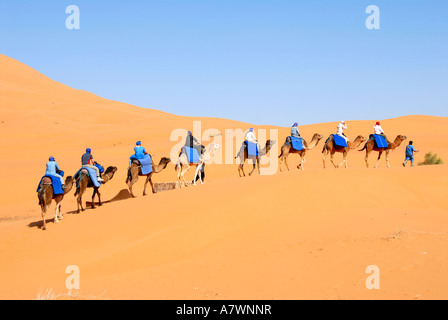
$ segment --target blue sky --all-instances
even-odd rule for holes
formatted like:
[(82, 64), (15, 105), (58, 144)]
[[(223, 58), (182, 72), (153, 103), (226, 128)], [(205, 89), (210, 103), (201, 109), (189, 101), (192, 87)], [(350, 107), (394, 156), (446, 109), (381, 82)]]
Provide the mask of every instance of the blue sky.
[[(381, 119), (412, 114), (448, 116), (448, 0), (342, 0), (336, 1), (298, 0), (74, 0), (0, 0), (0, 53), (14, 58), (34, 68), (55, 80), (76, 88), (89, 91), (106, 98), (183, 115), (221, 117), (259, 124), (289, 126), (296, 121), (301, 124), (358, 119)], [(73, 4), (81, 9), (81, 30), (69, 30), (65, 28), (66, 7)], [(369, 30), (365, 27), (366, 7), (373, 4), (380, 8), (380, 30)]]

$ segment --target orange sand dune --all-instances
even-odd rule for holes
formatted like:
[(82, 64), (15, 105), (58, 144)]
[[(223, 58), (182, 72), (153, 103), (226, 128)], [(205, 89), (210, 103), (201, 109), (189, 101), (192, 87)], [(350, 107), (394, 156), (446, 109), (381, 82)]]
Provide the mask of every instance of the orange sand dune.
[[(142, 197), (143, 180), (133, 188), (138, 198), (126, 199), (125, 177), (128, 159), (136, 140), (142, 140), (157, 161), (163, 156), (167, 156), (177, 141), (170, 141), (170, 133), (177, 128), (191, 129), (194, 121), (202, 121), (202, 129), (246, 129), (249, 124), (224, 119), (183, 117), (103, 99), (90, 93), (69, 88), (10, 58), (0, 55), (0, 127), (2, 156), (0, 160), (1, 194), (0, 209), (0, 299), (34, 299), (51, 288), (55, 294), (65, 294), (66, 266), (77, 265), (81, 273), (81, 288), (76, 298), (111, 299), (365, 299), (448, 299), (448, 279), (447, 274), (448, 206), (446, 200), (448, 180), (448, 165), (402, 169), (405, 144), (391, 154), (392, 169), (387, 169), (383, 158), (378, 169), (365, 169), (364, 154), (355, 150), (348, 155), (349, 169), (322, 168), (322, 142), (308, 153), (304, 171), (297, 170), (298, 156), (289, 156), (290, 171), (267, 176), (238, 177), (236, 164), (207, 166), (207, 184)], [(41, 221), (35, 190), (49, 155), (54, 155), (67, 174), (73, 174), (80, 166), (80, 157), (87, 146), (93, 148), (95, 158), (104, 165), (114, 165), (119, 168), (114, 179), (102, 187), (103, 200), (117, 199), (97, 209), (75, 214), (76, 205), (72, 190), (63, 203), (64, 220), (59, 224), (49, 223), (45, 232), (40, 229)], [(381, 121), (391, 140), (398, 134), (407, 135), (421, 152), (415, 157), (418, 163), (428, 151), (437, 152), (444, 159), (448, 159), (448, 119), (440, 117), (408, 116)], [(365, 136), (372, 132), (373, 121), (348, 121), (347, 135), (353, 140), (359, 133)], [(336, 122), (301, 127), (302, 135), (308, 140), (317, 131), (327, 137), (335, 130)], [(366, 268), (369, 264), (378, 266), (381, 273), (381, 289), (366, 290)], [(177, 176), (171, 163), (166, 170), (154, 176), (155, 182), (174, 181)], [(279, 129), (277, 150), (290, 129), (256, 125), (255, 129)], [(53, 205), (47, 218), (52, 219)], [(84, 200), (90, 200), (90, 189)], [(369, 160), (374, 164), (376, 153)]]

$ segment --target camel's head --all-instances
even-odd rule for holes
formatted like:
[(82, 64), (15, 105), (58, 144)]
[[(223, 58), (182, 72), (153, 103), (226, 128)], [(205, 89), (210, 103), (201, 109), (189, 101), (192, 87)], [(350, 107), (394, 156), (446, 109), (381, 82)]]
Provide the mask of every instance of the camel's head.
[(112, 179), (116, 171), (117, 171), (117, 167), (111, 166), (110, 165), (102, 175), (103, 179), (105, 178), (103, 177), (107, 177), (110, 181)]
[(220, 145), (215, 143), (211, 143), (209, 149), (209, 153), (212, 157), (214, 155), (215, 151), (219, 149), (220, 147)]
[(220, 147), (220, 145), (215, 143), (212, 143), (210, 147), (210, 150), (218, 150)]
[(74, 181), (74, 180), (72, 176), (67, 176), (65, 180), (65, 184), (66, 186), (73, 183)]
[(395, 144), (398, 146), (399, 145), (405, 140), (407, 139), (407, 137), (403, 135), (398, 135), (395, 140)]
[(266, 154), (268, 153), (271, 148), (275, 145), (276, 141), (274, 140), (267, 140), (266, 143)]
[(312, 140), (317, 140), (319, 141), (325, 137), (321, 134), (315, 133), (313, 136)]
[(358, 135), (355, 140), (357, 142), (362, 143), (368, 140), (363, 136), (362, 135)]
[(166, 157), (164, 157), (162, 158), (161, 159), (159, 163), (159, 165), (164, 165), (165, 168), (171, 161), (171, 159)]

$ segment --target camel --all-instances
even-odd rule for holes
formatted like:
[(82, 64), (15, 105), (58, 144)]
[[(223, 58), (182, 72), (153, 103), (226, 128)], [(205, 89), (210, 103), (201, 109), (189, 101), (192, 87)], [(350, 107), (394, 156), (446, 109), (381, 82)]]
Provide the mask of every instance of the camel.
[(380, 159), (383, 152), (385, 151), (386, 153), (386, 159), (387, 167), (389, 168), (391, 167), (389, 163), (389, 155), (390, 151), (395, 149), (400, 146), (400, 145), (403, 141), (407, 139), (407, 137), (402, 135), (398, 135), (393, 143), (392, 143), (388, 141), (387, 142), (389, 146), (388, 148), (377, 148), (374, 139), (372, 139), (368, 140), (363, 148), (364, 149), (358, 150), (361, 151), (366, 150), (366, 153), (365, 160), (367, 168), (369, 167), (368, 160), (369, 154), (373, 151), (378, 151), (379, 155), (375, 166), (376, 169), (377, 167)]
[[(99, 206), (102, 206), (101, 199), (101, 195), (99, 191), (99, 187), (95, 187), (92, 182), (90, 177), (82, 170), (76, 178), (76, 191), (74, 196), (78, 196), (77, 200), (78, 208), (77, 213), (80, 214), (80, 207), (83, 212), (84, 210), (82, 203), (82, 197), (85, 192), (87, 188), (93, 188), (94, 190), (92, 197), (92, 203), (91, 208), (95, 210), (94, 198), (97, 193), (99, 201)], [(106, 183), (112, 179), (114, 175), (117, 170), (117, 167), (109, 166), (103, 174), (101, 174), (101, 178), (103, 179), (102, 184)]]
[[(348, 141), (346, 147), (335, 146), (333, 136), (330, 136), (326, 142), (322, 151), (323, 155), (323, 167), (326, 168), (326, 156), (330, 153), (330, 160), (334, 167), (338, 168), (345, 164), (345, 167), (348, 168), (348, 164), (346, 159), (347, 155), (350, 150), (358, 148), (362, 143), (366, 141), (366, 138), (360, 135), (352, 142)], [(336, 152), (343, 153), (343, 159), (342, 164), (336, 165), (333, 160), (334, 155)]]
[[(277, 141), (271, 140), (267, 140), (264, 148), (258, 151), (258, 157), (257, 155), (256, 160), (253, 164), (253, 168), (249, 175), (250, 176), (252, 175), (257, 165), (259, 175), (260, 173), (260, 165), (259, 165), (261, 157), (267, 155), (271, 148), (276, 142)], [(235, 159), (240, 158), (240, 163), (238, 167), (238, 172), (240, 177), (245, 177), (244, 168), (245, 161), (248, 159), (248, 153), (247, 148), (241, 148), (239, 152), (235, 158)]]
[(301, 157), (301, 161), (299, 165), (296, 167), (299, 169), (304, 170), (303, 163), (307, 162), (306, 161), (305, 156), (307, 151), (311, 150), (317, 146), (319, 142), (323, 137), (323, 135), (316, 133), (315, 135), (314, 133), (312, 140), (311, 139), (309, 146), (307, 143), (303, 138), (303, 144), (305, 147), (303, 150), (299, 151), (293, 149), (290, 143), (285, 142), (285, 143), (281, 148), (281, 152), (279, 156), (279, 167), (281, 172), (281, 165), (283, 161), (284, 161), (288, 171), (289, 171), (289, 168), (287, 162), (287, 158), (290, 153), (295, 153), (300, 155)]
[(51, 183), (51, 178), (47, 177), (43, 178), (39, 188), (38, 194), (39, 204), (41, 206), (43, 223), (42, 229), (46, 231), (46, 223), (45, 216), (48, 208), (51, 204), (52, 200), (54, 200), (56, 204), (55, 212), (54, 223), (59, 223), (59, 219), (62, 220), (63, 216), (61, 210), (61, 203), (65, 195), (70, 192), (73, 186), (74, 181), (72, 176), (68, 176), (65, 181), (65, 185), (64, 194), (56, 195), (53, 194), (53, 187)]
[[(206, 161), (212, 160), (215, 154), (215, 151), (219, 149), (219, 144), (212, 143), (209, 148), (205, 150), (203, 154), (201, 155), (198, 163), (189, 163), (187, 155), (183, 152), (181, 153), (175, 165), (175, 169), (178, 173), (178, 181), (180, 187), (184, 186), (188, 186), (187, 182), (184, 175), (188, 172), (191, 167), (196, 167), (193, 185), (196, 185), (196, 178), (199, 172)], [(204, 183), (200, 174), (199, 179), (201, 184)]]
[(143, 196), (146, 196), (146, 187), (149, 181), (153, 193), (155, 193), (152, 178), (153, 173), (159, 173), (165, 169), (171, 160), (169, 158), (163, 157), (160, 161), (158, 165), (152, 164), (152, 172), (148, 174), (144, 175), (141, 174), (140, 167), (138, 160), (134, 160), (131, 165), (128, 169), (128, 173), (127, 177), (126, 182), (129, 188), (130, 193), (133, 198), (135, 197), (132, 190), (132, 186), (138, 181), (139, 176), (146, 176), (146, 180), (144, 185)]

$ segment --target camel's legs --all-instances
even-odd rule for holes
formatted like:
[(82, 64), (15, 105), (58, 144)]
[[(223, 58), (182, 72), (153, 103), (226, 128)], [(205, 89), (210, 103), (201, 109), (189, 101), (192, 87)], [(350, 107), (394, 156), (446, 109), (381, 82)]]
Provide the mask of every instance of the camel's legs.
[(55, 223), (59, 223), (58, 217), (60, 214), (60, 203), (56, 203), (55, 213), (54, 222)]
[(389, 161), (389, 154), (390, 150), (386, 150), (386, 159), (387, 167), (390, 168), (391, 168)]
[(62, 203), (61, 205), (62, 199), (61, 202), (59, 204), (59, 219), (62, 220), (63, 220), (62, 209)]
[(185, 173), (188, 172), (189, 168), (190, 170), (190, 166), (186, 167), (188, 168), (182, 169), (182, 172), (180, 174), (182, 182), (183, 180), (184, 186), (187, 186), (187, 181), (185, 179)]
[(203, 184), (202, 177), (202, 175), (198, 172), (200, 172), (201, 168), (202, 170), (203, 163), (199, 164), (198, 164), (195, 171), (194, 180), (194, 185), (196, 185), (196, 179), (198, 175), (199, 174), (199, 179), (201, 184)]
[(383, 152), (384, 151), (379, 151), (379, 153), (377, 161), (374, 168), (377, 168), (382, 154)]
[[(201, 184), (205, 184), (204, 183), (202, 179), (202, 173), (199, 173), (199, 179)], [(202, 171), (202, 167), (201, 165), (201, 169)], [(202, 165), (204, 165), (203, 163)]]
[(179, 163), (178, 165), (178, 171), (177, 169), (178, 173), (178, 177), (176, 178), (178, 178), (179, 188), (182, 188), (181, 175), (181, 167)]
[(44, 204), (42, 204), (41, 207), (42, 211), (41, 215), (42, 215), (43, 222), (42, 229), (45, 230), (46, 230), (46, 222), (45, 218), (46, 212), (48, 208), (48, 206)]
[(369, 168), (368, 158), (369, 156), (369, 152), (370, 151), (366, 150), (366, 154), (365, 159), (366, 167)]
[(284, 160), (285, 164), (288, 171), (290, 171), (289, 167), (287, 163), (287, 158), (285, 155)]
[[(150, 175), (148, 174), (146, 177), (145, 183), (144, 185), (143, 196), (146, 196), (146, 188), (148, 183), (150, 179)], [(153, 192), (154, 194), (154, 190), (153, 188)]]
[(97, 188), (94, 188), (94, 190), (92, 196), (92, 200), (91, 209), (95, 209), (94, 199), (97, 192)]
[(200, 167), (199, 163), (196, 167), (194, 176), (193, 181), (193, 185), (196, 185), (196, 180)]
[(128, 187), (131, 195), (134, 199), (135, 196), (134, 196), (132, 188), (134, 184), (138, 181), (138, 173), (137, 176), (134, 178), (133, 176), (128, 182)]
[(244, 177), (246, 176), (244, 172), (244, 162), (243, 162), (239, 165), (238, 169), (240, 177), (241, 177), (241, 172), (243, 177)]
[(289, 151), (285, 151), (283, 147), (282, 148), (280, 157), (280, 161), (279, 165), (280, 171), (282, 171), (281, 168), (281, 164), (284, 162), (288, 171), (289, 171), (289, 168), (287, 162), (287, 158), (289, 154)]
[(326, 156), (328, 155), (328, 151), (326, 149), (323, 154), (323, 167), (325, 170), (326, 166)]
[(85, 192), (80, 190), (77, 200), (78, 204), (78, 209), (77, 213), (79, 214), (80, 212), (80, 208), (82, 212), (83, 210), (84, 212), (84, 210), (82, 202), (82, 194)]
[(96, 191), (98, 196), (99, 202), (98, 206), (102, 206), (101, 197), (101, 195), (99, 191), (99, 189), (98, 187)]
[(184, 175), (182, 175), (182, 179), (184, 183), (185, 186), (188, 186), (187, 182)]
[(254, 161), (253, 166), (253, 168), (251, 172), (250, 171), (249, 176), (251, 176), (255, 170), (256, 168), (256, 164)]
[(78, 195), (77, 200), (77, 212), (79, 215), (80, 211), (80, 199), (78, 198), (80, 198)]
[(301, 159), (300, 163), (298, 167), (299, 169), (304, 170), (303, 162), (304, 164), (305, 162), (305, 158), (303, 157), (301, 157)]
[(150, 175), (152, 174), (148, 175), (148, 179), (152, 189), (152, 193), (156, 193), (155, 188), (154, 190), (154, 186), (152, 180), (152, 175)]
[(343, 160), (339, 166), (340, 167), (342, 167), (345, 163), (345, 167), (348, 168), (347, 159), (346, 161), (347, 153), (345, 150), (343, 153)]
[(334, 166), (334, 168), (338, 168), (338, 167), (334, 162), (334, 154), (336, 153), (333, 152), (331, 153), (330, 154), (330, 160), (331, 162)]

